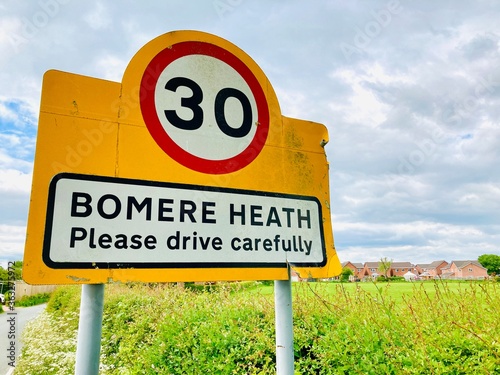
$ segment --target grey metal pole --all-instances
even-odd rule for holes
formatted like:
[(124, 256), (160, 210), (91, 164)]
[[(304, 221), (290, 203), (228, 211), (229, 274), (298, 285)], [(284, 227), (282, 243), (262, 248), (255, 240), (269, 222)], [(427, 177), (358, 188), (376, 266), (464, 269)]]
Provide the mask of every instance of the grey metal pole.
[(293, 318), (290, 268), (288, 268), (288, 280), (275, 280), (275, 312), (276, 346), (276, 365), (277, 375), (294, 375), (293, 325)]
[(97, 375), (99, 371), (101, 342), (103, 307), (104, 303), (104, 284), (84, 284), (82, 286), (80, 312), (76, 356), (75, 375)]

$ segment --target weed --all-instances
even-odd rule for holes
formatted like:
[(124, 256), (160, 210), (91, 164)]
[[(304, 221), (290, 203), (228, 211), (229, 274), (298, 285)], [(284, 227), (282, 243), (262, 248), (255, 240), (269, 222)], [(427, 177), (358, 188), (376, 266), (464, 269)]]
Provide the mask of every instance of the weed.
[[(496, 282), (449, 283), (439, 281), (432, 283), (382, 283), (370, 284), (294, 283), (294, 349), (296, 374), (434, 374), (500, 374), (500, 324), (496, 310), (500, 303), (500, 288)], [(170, 284), (154, 284), (108, 285), (106, 289), (101, 352), (101, 374), (275, 374), (274, 305), (268, 286), (256, 283), (224, 284), (183, 288)], [(26, 332), (22, 356), (15, 374), (72, 374), (73, 367), (79, 297), (79, 288), (63, 287), (54, 293), (43, 316), (32, 322)], [(61, 357), (64, 363), (55, 369), (47, 366)]]
[(18, 307), (26, 307), (33, 306), (41, 304), (48, 302), (48, 301), (50, 297), (50, 293), (40, 293), (42, 294), (38, 294), (30, 296), (24, 296), (18, 300), (15, 301), (15, 306)]

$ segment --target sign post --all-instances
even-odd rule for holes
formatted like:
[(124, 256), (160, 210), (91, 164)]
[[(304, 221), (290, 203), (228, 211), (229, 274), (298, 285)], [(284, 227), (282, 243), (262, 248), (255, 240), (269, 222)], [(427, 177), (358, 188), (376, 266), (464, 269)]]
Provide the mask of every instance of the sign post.
[(276, 342), (276, 363), (277, 375), (287, 375), (294, 374), (294, 364), (293, 313), (292, 304), (291, 281), (290, 277), (286, 280), (275, 280), (275, 320)]
[(104, 297), (104, 284), (84, 284), (82, 288), (79, 325), (78, 332), (76, 357), (75, 374), (79, 375), (88, 374), (90, 375), (99, 373), (102, 324)]
[[(245, 52), (222, 38), (198, 31), (177, 31), (162, 35), (149, 42), (136, 53), (125, 70), (122, 82), (113, 82), (52, 70), (44, 75), (24, 262), (23, 278), (31, 284), (103, 284), (111, 282), (159, 282), (257, 280), (285, 280), (290, 285), (290, 266), (301, 278), (327, 278), (340, 274), (341, 268), (334, 246), (329, 201), (329, 168), (324, 148), (329, 139), (325, 125), (283, 116), (271, 84), (260, 68)], [(82, 296), (92, 299), (92, 287)]]

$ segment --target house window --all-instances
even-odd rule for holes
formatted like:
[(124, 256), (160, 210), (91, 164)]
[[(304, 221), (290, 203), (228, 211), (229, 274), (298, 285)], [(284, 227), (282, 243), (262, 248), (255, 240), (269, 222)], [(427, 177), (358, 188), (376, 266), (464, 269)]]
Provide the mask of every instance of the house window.
[(473, 269), (471, 268), (467, 269), (470, 271), (468, 272), (473, 272)]
[(375, 272), (376, 271), (373, 267), (371, 270), (371, 272)]
[(396, 269), (395, 272), (399, 272), (399, 269)]

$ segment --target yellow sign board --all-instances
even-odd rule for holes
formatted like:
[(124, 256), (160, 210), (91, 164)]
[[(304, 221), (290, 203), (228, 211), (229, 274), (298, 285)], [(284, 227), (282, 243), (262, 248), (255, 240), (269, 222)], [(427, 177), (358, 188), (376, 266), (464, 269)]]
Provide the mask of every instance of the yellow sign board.
[(276, 96), (268, 79), (252, 59), (237, 47), (225, 40), (203, 32), (179, 31), (165, 34), (146, 44), (131, 60), (120, 83), (57, 71), (48, 71), (44, 76), (25, 254), (23, 279), (34, 284), (96, 283), (138, 281), (147, 282), (287, 279), (288, 264), (303, 278), (324, 278), (338, 275), (341, 270), (334, 246), (330, 219), (328, 165), (323, 147), (328, 141), (327, 129), (323, 125), (282, 116)]

